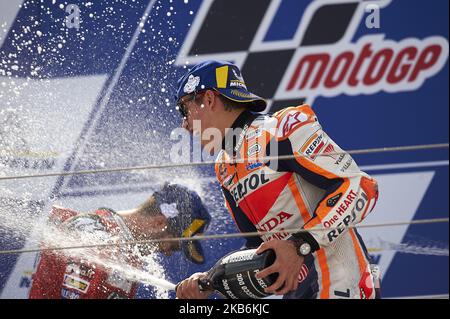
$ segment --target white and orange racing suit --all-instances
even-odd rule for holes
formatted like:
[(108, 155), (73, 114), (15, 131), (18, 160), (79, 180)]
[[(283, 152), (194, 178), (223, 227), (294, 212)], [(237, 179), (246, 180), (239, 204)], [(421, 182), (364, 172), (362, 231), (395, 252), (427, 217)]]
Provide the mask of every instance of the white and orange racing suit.
[[(244, 111), (236, 120), (224, 139), (215, 168), (228, 208), (241, 232), (253, 232), (280, 231), (288, 229), (303, 228), (309, 231), (302, 233), (302, 239), (311, 245), (313, 253), (306, 256), (299, 277), (298, 289), (287, 294), (283, 298), (347, 298), (370, 299), (379, 297), (379, 286), (376, 274), (364, 244), (356, 229), (347, 227), (363, 220), (374, 207), (378, 197), (378, 188), (375, 180), (359, 169), (353, 158), (339, 147), (323, 130), (310, 105), (285, 108), (271, 116)], [(283, 232), (273, 235), (263, 234), (259, 237), (247, 237), (247, 247), (257, 247), (261, 242), (273, 239), (288, 239), (291, 235)], [(297, 155), (281, 160), (273, 159), (285, 155)], [(233, 163), (221, 163), (241, 159)], [(262, 159), (270, 156), (270, 161)]]

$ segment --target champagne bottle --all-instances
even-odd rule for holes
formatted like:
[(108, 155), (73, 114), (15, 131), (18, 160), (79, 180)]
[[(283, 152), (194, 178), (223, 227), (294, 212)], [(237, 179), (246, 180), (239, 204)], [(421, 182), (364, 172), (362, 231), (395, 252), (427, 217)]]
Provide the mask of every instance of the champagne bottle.
[(263, 290), (275, 282), (278, 276), (276, 273), (260, 279), (256, 278), (257, 273), (273, 264), (276, 258), (274, 250), (267, 250), (260, 254), (256, 254), (256, 249), (251, 249), (233, 252), (223, 257), (209, 270), (206, 278), (199, 281), (199, 288), (203, 291), (210, 291), (215, 290), (228, 299), (259, 299), (272, 295)]

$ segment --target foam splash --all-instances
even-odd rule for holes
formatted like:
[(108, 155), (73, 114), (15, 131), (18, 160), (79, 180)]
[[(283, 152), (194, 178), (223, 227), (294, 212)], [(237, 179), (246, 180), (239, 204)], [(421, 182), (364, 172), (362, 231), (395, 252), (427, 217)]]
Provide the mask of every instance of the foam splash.
[[(79, 3), (84, 18), (79, 28), (68, 28), (65, 22), (67, 4), (54, 1), (43, 3), (37, 0), (24, 0), (19, 17), (33, 17), (33, 22), (23, 19), (10, 28), (0, 53), (0, 100), (5, 103), (0, 109), (0, 176), (8, 176), (58, 172), (65, 170), (78, 142), (84, 147), (74, 155), (75, 160), (70, 165), (70, 170), (97, 169), (169, 163), (170, 149), (174, 142), (169, 139), (171, 129), (177, 127), (180, 121), (173, 102), (175, 79), (173, 64), (177, 55), (172, 48), (180, 45), (173, 21), (177, 14), (176, 10), (163, 1), (158, 1), (146, 23), (142, 23), (138, 41), (99, 121), (93, 124), (93, 134), (76, 141), (86, 120), (80, 115), (82, 109), (89, 113), (106, 91), (101, 74), (113, 75), (123, 57), (121, 52), (126, 48), (135, 29), (135, 17), (128, 19), (124, 12), (142, 12), (149, 1), (106, 0), (98, 3), (83, 1)], [(47, 246), (79, 246), (80, 242), (71, 242), (66, 234), (57, 234), (44, 223), (52, 200), (69, 201), (71, 205), (61, 205), (85, 212), (103, 206), (119, 209), (116, 205), (129, 205), (125, 209), (133, 207), (140, 191), (129, 193), (133, 198), (128, 201), (124, 196), (109, 202), (96, 193), (141, 187), (147, 189), (158, 186), (168, 181), (180, 183), (195, 190), (211, 203), (212, 222), (210, 228), (217, 232), (225, 232), (232, 221), (224, 211), (223, 201), (217, 199), (217, 190), (212, 190), (208, 182), (203, 183), (198, 169), (188, 167), (183, 169), (138, 171), (116, 174), (101, 174), (66, 177), (58, 194), (54, 194), (56, 178), (17, 180), (0, 183), (0, 223), (1, 249), (36, 248), (44, 241)], [(173, 285), (165, 281), (167, 271), (176, 274), (184, 269), (182, 263), (172, 265), (167, 270), (162, 267), (156, 253), (151, 256), (140, 256), (145, 262), (145, 269), (138, 269), (121, 260), (106, 258), (99, 249), (59, 251), (58, 254), (78, 256), (122, 273), (125, 278), (156, 286), (158, 298), (166, 298)], [(31, 265), (19, 258), (14, 273), (31, 270)], [(93, 55), (99, 58), (90, 60), (89, 73), (97, 76), (86, 76), (86, 65), (84, 57)], [(70, 194), (79, 192), (92, 194), (71, 202)], [(62, 101), (69, 101), (61, 92), (74, 97), (68, 105), (62, 107)], [(98, 237), (82, 242), (87, 245), (99, 242)], [(161, 32), (160, 16), (164, 17), (165, 32)], [(211, 243), (208, 249), (217, 251), (215, 244)], [(101, 54), (105, 51), (109, 51), (107, 57)], [(71, 112), (74, 105), (78, 112)], [(81, 99), (89, 94), (92, 98)], [(15, 286), (9, 289), (21, 290)]]
[[(165, 299), (169, 298), (168, 291), (174, 290), (175, 285), (167, 281), (163, 267), (160, 264), (159, 256), (157, 254), (156, 247), (148, 247), (150, 254), (142, 255), (136, 245), (135, 245), (130, 248), (125, 246), (97, 247), (81, 248), (53, 251), (56, 255), (87, 262), (96, 266), (104, 268), (110, 273), (114, 273), (127, 280), (153, 286), (155, 292), (154, 297), (160, 299)], [(41, 240), (45, 247), (76, 247), (108, 243), (112, 244), (118, 242), (118, 238), (105, 237), (105, 232), (97, 232), (85, 234), (81, 237), (76, 237), (53, 227), (46, 227)], [(133, 260), (137, 262), (129, 262)]]
[(449, 250), (448, 243), (444, 243), (432, 241), (427, 239), (414, 240), (410, 240), (406, 242), (400, 243), (394, 243), (384, 240), (380, 238), (376, 238), (378, 239), (368, 241), (367, 244), (370, 247), (377, 247), (368, 250), (380, 251), (379, 250), (395, 251), (399, 253), (411, 254), (418, 255), (441, 256), (449, 256)]
[[(137, 247), (132, 247), (124, 251), (124, 246), (114, 246), (110, 247), (64, 249), (52, 251), (58, 256), (84, 261), (99, 267), (104, 268), (119, 275), (121, 278), (153, 287), (153, 297), (160, 299), (169, 299), (169, 291), (174, 289), (174, 285), (167, 280), (165, 270), (160, 264), (160, 260), (155, 247), (149, 247), (150, 254), (142, 255)], [(27, 238), (29, 248), (45, 247), (52, 248), (77, 247), (87, 245), (103, 244), (111, 241), (111, 238), (106, 238), (104, 233), (93, 233), (83, 234), (82, 238), (75, 237), (67, 231), (57, 229), (44, 223), (39, 223), (41, 210), (39, 206), (35, 206), (32, 202), (24, 201), (17, 206), (17, 201), (6, 206), (3, 200), (0, 210), (0, 228), (5, 236), (1, 240), (13, 244), (11, 249), (20, 249), (23, 238)], [(135, 266), (129, 263), (130, 259), (139, 260), (140, 267)], [(34, 237), (29, 233), (41, 235)]]

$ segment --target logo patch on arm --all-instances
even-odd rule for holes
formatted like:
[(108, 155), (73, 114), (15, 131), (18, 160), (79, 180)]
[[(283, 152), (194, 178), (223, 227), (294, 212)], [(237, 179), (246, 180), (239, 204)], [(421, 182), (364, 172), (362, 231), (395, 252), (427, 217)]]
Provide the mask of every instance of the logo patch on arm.
[(283, 118), (279, 126), (278, 133), (277, 137), (283, 137), (289, 135), (289, 133), (293, 131), (299, 125), (308, 121), (308, 115), (302, 112), (290, 112), (288, 115)]
[(327, 141), (326, 135), (322, 132), (318, 133), (316, 131), (316, 133), (312, 135), (302, 147), (300, 150), (300, 153), (305, 155), (314, 161), (317, 156), (321, 151), (324, 147), (326, 145)]

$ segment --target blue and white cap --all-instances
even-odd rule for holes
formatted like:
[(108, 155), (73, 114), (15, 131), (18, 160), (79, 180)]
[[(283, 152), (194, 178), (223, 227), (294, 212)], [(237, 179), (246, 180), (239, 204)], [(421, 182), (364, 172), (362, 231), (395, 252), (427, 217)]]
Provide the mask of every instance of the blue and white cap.
[[(166, 183), (161, 190), (157, 191), (153, 194), (157, 204), (161, 208), (161, 213), (165, 215), (168, 221), (168, 227), (172, 233), (179, 237), (192, 237), (203, 233), (208, 228), (211, 218), (209, 213), (198, 194), (186, 187), (176, 184), (172, 184)], [(191, 261), (195, 263), (200, 264), (205, 261), (203, 250), (199, 240), (193, 241), (181, 241), (181, 247), (186, 257)]]
[(177, 102), (185, 95), (196, 93), (203, 90), (210, 89), (214, 89), (222, 95), (230, 100), (248, 105), (250, 111), (259, 112), (263, 111), (266, 107), (267, 103), (264, 99), (248, 91), (247, 87), (240, 70), (235, 64), (229, 62), (212, 60), (208, 60), (200, 63), (191, 68), (183, 77), (178, 80), (178, 86), (176, 98)]

